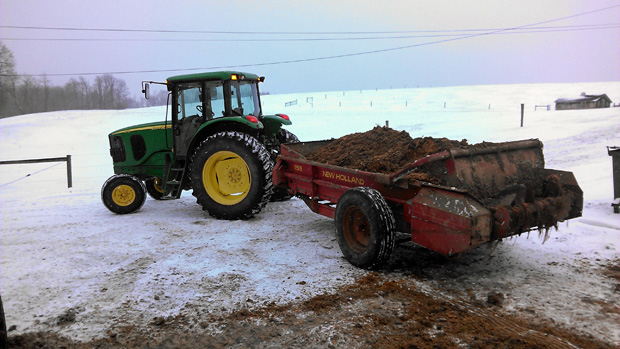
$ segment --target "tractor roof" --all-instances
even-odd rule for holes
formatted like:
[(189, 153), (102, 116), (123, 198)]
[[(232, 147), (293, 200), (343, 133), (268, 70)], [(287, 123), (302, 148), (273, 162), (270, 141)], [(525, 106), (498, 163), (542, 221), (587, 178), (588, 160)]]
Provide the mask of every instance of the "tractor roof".
[(207, 72), (191, 74), (173, 76), (168, 78), (166, 82), (175, 82), (173, 83), (205, 80), (231, 80), (231, 75), (244, 76), (246, 80), (257, 80), (259, 77), (255, 74), (236, 71), (219, 71), (217, 72)]

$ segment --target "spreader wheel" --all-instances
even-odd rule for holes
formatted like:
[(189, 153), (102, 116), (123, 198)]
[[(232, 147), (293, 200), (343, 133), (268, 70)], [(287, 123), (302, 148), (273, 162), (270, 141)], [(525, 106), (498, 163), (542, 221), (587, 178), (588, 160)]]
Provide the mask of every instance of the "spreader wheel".
[(389, 259), (395, 243), (395, 220), (392, 212), (387, 203), (380, 193), (374, 189), (366, 187), (356, 187), (345, 192), (338, 202), (335, 212), (335, 221), (338, 243), (345, 258), (352, 264), (361, 268), (370, 269), (378, 267)]
[(138, 179), (130, 175), (121, 174), (110, 177), (104, 184), (102, 188), (101, 197), (104, 204), (110, 211), (119, 214), (125, 214), (134, 212), (141, 208), (146, 200), (146, 189), (144, 184)]
[(215, 218), (232, 220), (251, 218), (263, 208), (269, 200), (273, 187), (272, 174), (273, 166), (269, 154), (263, 145), (254, 138), (244, 133), (231, 131), (218, 133), (208, 138), (200, 144), (193, 157), (191, 168), (191, 179), (194, 195), (200, 205)]
[(157, 200), (163, 200), (164, 193), (162, 179), (160, 178), (154, 178), (145, 181), (145, 185), (147, 193), (154, 199)]
[(3, 349), (8, 347), (7, 327), (6, 326), (5, 315), (2, 300), (0, 295), (0, 349)]

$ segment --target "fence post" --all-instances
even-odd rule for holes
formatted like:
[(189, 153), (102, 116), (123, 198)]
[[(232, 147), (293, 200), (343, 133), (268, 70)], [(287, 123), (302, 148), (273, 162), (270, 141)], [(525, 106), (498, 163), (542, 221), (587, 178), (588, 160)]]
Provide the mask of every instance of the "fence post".
[(68, 188), (72, 188), (72, 170), (71, 155), (67, 155), (66, 159), (67, 165), (67, 180)]
[(524, 104), (521, 104), (521, 122), (520, 126), (523, 127), (524, 119)]
[(613, 183), (613, 197), (614, 201), (612, 205), (614, 209), (614, 213), (620, 213), (620, 202), (616, 201), (620, 198), (620, 147), (615, 146), (611, 147), (608, 146), (608, 155), (612, 157), (612, 169), (613, 175), (612, 173)]

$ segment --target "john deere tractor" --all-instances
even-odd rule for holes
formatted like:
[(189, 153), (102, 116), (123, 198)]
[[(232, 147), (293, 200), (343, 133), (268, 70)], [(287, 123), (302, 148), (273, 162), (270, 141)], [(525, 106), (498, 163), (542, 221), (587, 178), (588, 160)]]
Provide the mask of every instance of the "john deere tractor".
[(275, 199), (286, 199), (288, 192), (273, 189), (272, 168), (281, 143), (297, 141), (295, 136), (281, 127), (292, 123), (286, 114), (262, 115), (259, 85), (265, 78), (247, 73), (226, 71), (175, 76), (168, 78), (165, 83), (143, 82), (143, 93), (149, 98), (150, 84), (165, 84), (169, 92), (167, 108), (171, 110), (169, 121), (167, 110), (165, 120), (123, 128), (109, 134), (110, 149), (115, 174), (104, 183), (101, 194), (104, 205), (113, 212), (120, 214), (132, 213), (143, 206), (147, 193), (156, 200), (179, 199), (183, 190), (192, 190), (199, 205), (213, 217), (230, 220), (251, 218), (263, 208), (273, 195)]

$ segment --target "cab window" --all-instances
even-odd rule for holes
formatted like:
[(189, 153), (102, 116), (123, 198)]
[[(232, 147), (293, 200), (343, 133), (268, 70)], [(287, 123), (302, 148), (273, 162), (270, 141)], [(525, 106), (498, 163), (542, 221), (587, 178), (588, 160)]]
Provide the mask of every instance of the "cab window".
[(224, 90), (222, 85), (218, 82), (211, 83), (207, 82), (206, 87), (206, 99), (207, 107), (211, 111), (206, 115), (209, 119), (213, 117), (221, 117), (225, 115)]
[(183, 84), (179, 86), (178, 95), (178, 119), (181, 120), (193, 116), (203, 117), (202, 103), (201, 99), (202, 88), (199, 83), (194, 83), (190, 84)]

